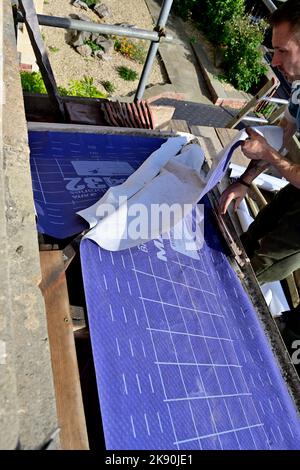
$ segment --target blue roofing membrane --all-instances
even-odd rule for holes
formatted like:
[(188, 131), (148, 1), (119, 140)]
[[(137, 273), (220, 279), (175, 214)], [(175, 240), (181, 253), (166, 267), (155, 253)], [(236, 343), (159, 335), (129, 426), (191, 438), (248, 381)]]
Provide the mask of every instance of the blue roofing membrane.
[[(106, 445), (107, 449), (300, 449), (300, 425), (296, 411), (255, 311), (226, 257), (226, 250), (211, 215), (210, 204), (206, 203), (205, 226), (205, 243), (196, 260), (175, 251), (167, 240), (156, 240), (133, 249), (114, 253), (103, 250), (87, 239), (81, 245), (81, 256), (89, 322)], [(33, 189), (39, 231), (58, 238), (68, 237), (88, 227), (76, 212), (96, 202), (110, 186), (122, 183), (155, 150), (163, 143), (165, 139), (141, 136), (88, 134), (32, 131), (29, 135)]]
[(207, 202), (205, 217), (205, 243), (196, 260), (173, 250), (168, 240), (155, 240), (136, 248), (119, 252), (106, 252), (88, 239), (81, 243), (81, 257), (92, 345), (105, 439), (107, 449), (163, 449), (167, 450), (234, 449), (300, 449), (300, 423), (295, 408), (256, 313), (226, 257), (226, 253)]
[(120, 135), (72, 133), (63, 132), (29, 131), (29, 137), (31, 170), (34, 200), (37, 214), (37, 227), (40, 232), (58, 238), (65, 238), (87, 229), (89, 225), (75, 213), (95, 203), (112, 186), (118, 185), (125, 181), (131, 173), (135, 171), (151, 153), (159, 148), (166, 139), (153, 137)]

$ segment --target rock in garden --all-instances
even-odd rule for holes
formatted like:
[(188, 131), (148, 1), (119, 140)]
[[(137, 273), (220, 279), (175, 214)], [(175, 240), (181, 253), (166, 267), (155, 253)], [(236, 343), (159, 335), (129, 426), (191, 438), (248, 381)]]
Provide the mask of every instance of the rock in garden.
[(101, 40), (97, 39), (96, 42), (96, 44), (102, 48), (106, 54), (110, 53), (113, 50), (114, 46), (114, 41), (110, 39), (103, 39)]
[(125, 22), (121, 23), (116, 23), (113, 25), (117, 26), (131, 28), (136, 28), (136, 25), (133, 25), (129, 23)]
[(69, 43), (71, 45), (74, 47), (78, 47), (84, 45), (85, 41), (87, 41), (90, 37), (90, 33), (85, 31), (74, 31), (75, 34), (70, 38)]
[(78, 20), (91, 22), (91, 19), (86, 15), (82, 13), (77, 13), (79, 14), (70, 14), (69, 16), (73, 19)]
[(102, 45), (100, 44), (108, 39), (103, 35), (99, 34), (93, 34), (93, 37), (96, 36), (94, 39), (91, 39), (98, 45)]
[(82, 45), (80, 45), (80, 46), (76, 48), (77, 52), (84, 57), (87, 57), (91, 55), (92, 51), (92, 49), (86, 44)]
[(88, 7), (86, 3), (80, 0), (75, 0), (72, 5), (77, 8), (81, 8), (87, 11), (88, 11)]
[(93, 52), (93, 55), (94, 57), (102, 60), (104, 54), (105, 54), (103, 50), (97, 50)]
[(101, 18), (107, 17), (111, 15), (111, 13), (108, 7), (104, 4), (97, 4), (94, 6), (94, 10), (97, 15)]

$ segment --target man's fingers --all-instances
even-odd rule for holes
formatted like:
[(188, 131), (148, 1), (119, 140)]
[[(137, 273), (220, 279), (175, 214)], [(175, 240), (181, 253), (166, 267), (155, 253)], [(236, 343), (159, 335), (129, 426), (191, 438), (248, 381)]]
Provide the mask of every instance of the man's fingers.
[(234, 198), (235, 197), (233, 193), (230, 194), (230, 195), (223, 199), (221, 198), (220, 210), (221, 214), (225, 214), (226, 213), (228, 208), (230, 204)]
[(243, 199), (239, 197), (239, 198), (236, 199), (234, 203), (234, 211), (236, 212), (242, 200)]
[(245, 129), (250, 138), (260, 136), (260, 134), (252, 128), (250, 127), (249, 127), (245, 128)]

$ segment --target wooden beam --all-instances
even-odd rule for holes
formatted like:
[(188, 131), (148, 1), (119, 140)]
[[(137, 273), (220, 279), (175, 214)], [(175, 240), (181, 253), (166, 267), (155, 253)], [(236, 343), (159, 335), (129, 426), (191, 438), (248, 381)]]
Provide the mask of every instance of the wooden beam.
[(83, 405), (73, 331), (65, 273), (65, 269), (63, 257), (63, 252), (58, 250), (40, 252), (42, 279), (40, 286), (45, 301), (51, 357), (55, 389), (59, 425), (61, 429), (60, 436), (62, 449), (67, 450), (85, 450), (89, 448)]
[(296, 308), (298, 305), (300, 301), (299, 294), (293, 273), (288, 276), (287, 276), (286, 280), (290, 295), (292, 303), (293, 308)]
[(256, 107), (257, 104), (261, 99), (269, 94), (277, 88), (280, 83), (273, 76), (258, 92), (232, 119), (227, 123), (226, 128), (234, 128), (238, 123), (242, 121), (245, 116)]
[(59, 114), (64, 122), (65, 120), (65, 112), (63, 102), (59, 94), (53, 72), (41, 34), (33, 0), (19, 0), (19, 7), (23, 15), (27, 30), (36, 59), (39, 68), (41, 73), (50, 99), (55, 109)]
[(190, 131), (189, 127), (186, 121), (184, 120), (180, 120), (172, 119), (170, 123), (170, 127), (173, 132), (184, 132), (189, 133)]

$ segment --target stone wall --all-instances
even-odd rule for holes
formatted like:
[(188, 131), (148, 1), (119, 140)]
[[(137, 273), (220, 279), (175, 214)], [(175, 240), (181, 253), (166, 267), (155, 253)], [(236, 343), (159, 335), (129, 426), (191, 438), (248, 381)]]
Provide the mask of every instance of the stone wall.
[(19, 444), (22, 448), (31, 449), (39, 447), (45, 438), (57, 428), (56, 408), (48, 340), (44, 303), (38, 286), (40, 278), (39, 255), (30, 174), (27, 132), (18, 65), (18, 59), (10, 1), (0, 2), (0, 53), (0, 92), (0, 237), (1, 241), (0, 250), (1, 261), (0, 266), (0, 449), (13, 449)]

